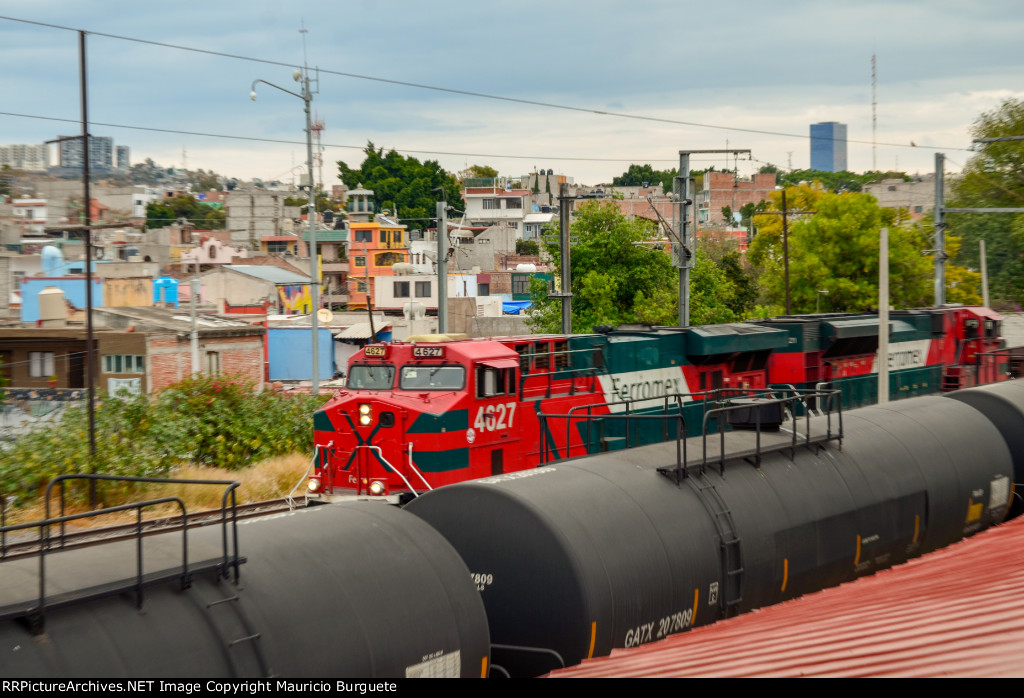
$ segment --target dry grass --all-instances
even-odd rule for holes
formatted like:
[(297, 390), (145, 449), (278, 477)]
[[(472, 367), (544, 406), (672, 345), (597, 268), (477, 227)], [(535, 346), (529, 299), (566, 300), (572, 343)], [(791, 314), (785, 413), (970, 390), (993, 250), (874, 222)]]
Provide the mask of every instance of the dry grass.
[[(197, 480), (224, 480), (241, 482), (236, 494), (238, 504), (284, 497), (303, 479), (310, 462), (309, 456), (295, 453), (268, 459), (242, 470), (235, 471), (190, 465), (182, 466), (169, 476), (173, 478)], [(128, 488), (116, 487), (114, 483), (100, 483), (101, 504), (105, 506), (166, 497), (180, 497), (188, 512), (219, 509), (225, 486), (208, 485), (146, 484)], [(7, 524), (41, 520), (46, 516), (42, 501), (8, 513)], [(134, 511), (107, 515), (78, 522), (84, 526), (99, 526), (134, 521), (136, 515)], [(176, 504), (152, 506), (144, 510), (143, 515), (146, 519), (177, 514), (181, 511)], [(68, 514), (88, 511), (88, 506), (76, 505), (68, 508)], [(50, 516), (57, 516), (59, 502), (54, 498), (51, 503)]]

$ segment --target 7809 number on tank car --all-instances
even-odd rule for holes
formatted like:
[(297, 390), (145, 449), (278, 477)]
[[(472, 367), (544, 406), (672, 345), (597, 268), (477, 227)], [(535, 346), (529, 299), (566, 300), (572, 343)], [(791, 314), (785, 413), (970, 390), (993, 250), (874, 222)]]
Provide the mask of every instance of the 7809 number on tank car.
[[(682, 416), (688, 435), (700, 434), (705, 403), (726, 395), (748, 394), (781, 384), (793, 389), (815, 389), (825, 385), (842, 391), (844, 408), (874, 403), (877, 380), (878, 323), (876, 315), (831, 314), (774, 318), (756, 322), (682, 328), (625, 327), (590, 335), (550, 335), (437, 341), (433, 338), (366, 346), (350, 360), (347, 386), (315, 415), (316, 468), (308, 482), (309, 495), (321, 498), (362, 496), (398, 498), (453, 483), (529, 469), (546, 462), (674, 439)], [(1001, 346), (999, 316), (985, 308), (958, 307), (894, 312), (890, 322), (890, 395), (908, 397), (998, 380), (1006, 374), (1005, 365), (979, 360)]]

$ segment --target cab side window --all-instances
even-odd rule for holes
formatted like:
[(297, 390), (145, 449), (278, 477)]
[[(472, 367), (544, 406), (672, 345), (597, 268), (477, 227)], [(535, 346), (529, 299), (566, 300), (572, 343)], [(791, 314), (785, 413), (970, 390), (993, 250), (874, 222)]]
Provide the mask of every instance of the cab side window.
[(481, 365), (477, 370), (477, 388), (476, 393), (478, 398), (486, 398), (516, 393), (515, 380), (515, 368), (500, 369)]

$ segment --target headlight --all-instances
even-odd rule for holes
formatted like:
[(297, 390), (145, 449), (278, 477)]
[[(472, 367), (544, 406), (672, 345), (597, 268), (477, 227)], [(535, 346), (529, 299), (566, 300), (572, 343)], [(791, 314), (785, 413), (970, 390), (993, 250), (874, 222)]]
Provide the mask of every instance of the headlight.
[(358, 405), (359, 417), (359, 424), (363, 426), (367, 426), (372, 422), (371, 406), (367, 403), (362, 403)]
[(315, 478), (310, 478), (307, 483), (308, 492), (315, 493), (320, 490), (321, 486), (320, 480)]
[(369, 493), (375, 496), (379, 496), (386, 493), (386, 487), (384, 483), (378, 480), (375, 480), (370, 483), (369, 488)]

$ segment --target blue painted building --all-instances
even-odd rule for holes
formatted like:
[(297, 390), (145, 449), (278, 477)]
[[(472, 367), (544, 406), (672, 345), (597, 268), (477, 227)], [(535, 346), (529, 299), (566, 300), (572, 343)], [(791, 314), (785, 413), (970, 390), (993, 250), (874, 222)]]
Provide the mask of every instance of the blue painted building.
[[(68, 303), (79, 309), (86, 307), (86, 281), (84, 277), (25, 277), (22, 282), (21, 292), (22, 296), (21, 322), (35, 322), (40, 319), (40, 313), (38, 295), (43, 289), (49, 287), (56, 287), (62, 290)], [(92, 307), (104, 307), (104, 286), (101, 279), (93, 278)]]
[[(269, 380), (312, 380), (312, 360), (311, 327), (303, 327), (267, 328), (267, 349)], [(318, 358), (319, 381), (328, 381), (334, 377), (334, 354), (332, 329), (321, 327), (319, 331)]]
[(847, 170), (847, 125), (836, 122), (822, 122), (810, 125), (810, 169), (815, 170), (835, 172)]

